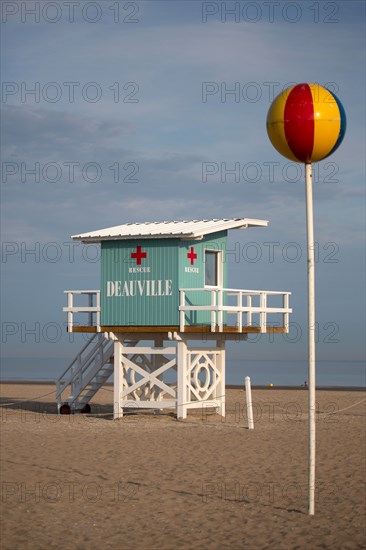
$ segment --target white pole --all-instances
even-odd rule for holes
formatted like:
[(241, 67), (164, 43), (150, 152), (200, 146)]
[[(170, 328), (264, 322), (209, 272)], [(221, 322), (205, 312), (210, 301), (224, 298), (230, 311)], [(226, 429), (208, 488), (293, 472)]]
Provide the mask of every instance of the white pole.
[(254, 429), (253, 411), (252, 406), (251, 387), (251, 383), (250, 378), (248, 375), (245, 379), (246, 401), (247, 409), (248, 425), (249, 429)]
[(309, 417), (308, 452), (309, 469), (308, 474), (308, 495), (309, 499), (308, 510), (309, 515), (314, 515), (315, 487), (315, 448), (316, 444), (315, 401), (315, 272), (314, 249), (314, 234), (313, 211), (312, 180), (312, 167), (310, 162), (305, 167), (306, 201), (307, 235), (308, 261), (308, 347), (309, 365), (308, 398)]
[(124, 375), (122, 363), (123, 340), (119, 335), (114, 341), (114, 389), (113, 387), (114, 395), (114, 409), (113, 416), (115, 420), (123, 417), (123, 409), (121, 405), (121, 396), (123, 389), (123, 381)]

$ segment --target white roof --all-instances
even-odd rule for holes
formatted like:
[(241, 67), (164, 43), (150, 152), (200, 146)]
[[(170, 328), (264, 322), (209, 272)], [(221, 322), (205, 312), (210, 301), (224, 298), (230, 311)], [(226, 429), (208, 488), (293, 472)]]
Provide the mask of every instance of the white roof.
[(234, 218), (232, 219), (196, 220), (188, 221), (170, 221), (158, 222), (130, 223), (72, 236), (71, 239), (80, 240), (86, 242), (98, 242), (106, 240), (116, 240), (162, 238), (177, 238), (187, 240), (202, 239), (203, 236), (224, 230), (235, 229), (245, 229), (249, 227), (264, 227), (268, 225), (268, 221), (264, 220), (245, 218)]

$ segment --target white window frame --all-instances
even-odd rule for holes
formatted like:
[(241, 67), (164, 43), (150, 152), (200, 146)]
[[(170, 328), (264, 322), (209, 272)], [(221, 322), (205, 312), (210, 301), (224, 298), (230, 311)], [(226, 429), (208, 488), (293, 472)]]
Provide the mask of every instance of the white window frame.
[[(204, 274), (203, 272), (204, 279), (204, 288), (213, 289), (219, 289), (223, 287), (223, 275), (222, 254), (222, 250), (213, 249), (209, 248), (204, 248)], [(214, 253), (216, 257), (217, 284), (218, 285), (206, 285), (206, 252)]]

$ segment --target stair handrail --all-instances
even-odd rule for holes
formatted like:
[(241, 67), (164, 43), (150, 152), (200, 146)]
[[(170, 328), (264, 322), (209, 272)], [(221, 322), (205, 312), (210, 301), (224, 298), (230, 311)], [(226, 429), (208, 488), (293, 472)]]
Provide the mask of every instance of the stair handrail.
[[(106, 355), (110, 358), (113, 354), (114, 347), (113, 342), (108, 342), (110, 341), (105, 340), (105, 342), (101, 342), (100, 347), (101, 347), (102, 355), (101, 360), (98, 366), (99, 368), (106, 363), (108, 359), (107, 359)], [(92, 362), (89, 358), (88, 365), (83, 368), (81, 372), (82, 380), (81, 380), (83, 387), (90, 383), (90, 381), (94, 378), (95, 374), (93, 368), (89, 368)], [(104, 353), (107, 350), (110, 352), (106, 354)], [(108, 349), (108, 345), (110, 346), (109, 351)]]
[(99, 341), (100, 336), (100, 334), (95, 333), (90, 340), (88, 340), (81, 350), (78, 353), (69, 365), (65, 370), (59, 377), (58, 380), (61, 381), (68, 371), (72, 368), (74, 364), (83, 353), (93, 341), (97, 336)]
[[(104, 342), (108, 342), (100, 334), (96, 333), (86, 344), (69, 365), (57, 381), (57, 397), (64, 391), (68, 384), (72, 383), (75, 378), (81, 374), (82, 376), (90, 365), (94, 355), (98, 350), (98, 348), (103, 347)], [(82, 356), (83, 352), (91, 345), (96, 336), (98, 340), (88, 354), (83, 360)], [(74, 365), (78, 363), (79, 361), (82, 365), (81, 369), (73, 370)], [(70, 376), (64, 379), (65, 375), (71, 370)]]
[[(62, 402), (62, 395), (67, 386), (71, 385), (71, 393), (68, 399), (68, 403), (75, 402), (80, 394), (96, 375), (98, 371), (105, 365), (113, 354), (114, 348), (114, 343), (104, 338), (99, 334), (95, 334), (91, 340), (87, 343), (77, 355), (67, 369), (56, 383), (56, 400), (60, 406)], [(85, 358), (82, 358), (82, 353), (92, 344), (92, 348)], [(98, 340), (94, 346), (93, 344), (96, 336)], [(76, 364), (79, 364), (79, 368), (76, 368)], [(69, 369), (72, 372), (69, 374)]]

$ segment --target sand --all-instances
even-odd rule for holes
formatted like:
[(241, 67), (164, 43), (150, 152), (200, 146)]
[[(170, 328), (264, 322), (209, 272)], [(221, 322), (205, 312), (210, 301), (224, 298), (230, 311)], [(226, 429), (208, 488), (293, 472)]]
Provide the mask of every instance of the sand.
[(316, 513), (314, 517), (307, 516), (307, 390), (253, 390), (255, 430), (248, 430), (245, 409), (245, 392), (237, 389), (227, 390), (227, 415), (225, 420), (211, 413), (189, 412), (187, 420), (177, 421), (172, 414), (137, 413), (113, 422), (111, 416), (113, 395), (108, 387), (97, 393), (92, 411), (98, 416), (75, 415), (58, 417), (54, 400), (54, 387), (45, 385), (3, 384), (1, 388), (2, 403), (17, 403), (1, 407), (1, 550), (61, 548), (74, 549), (242, 549), (365, 549), (365, 391), (317, 391), (317, 482)]

